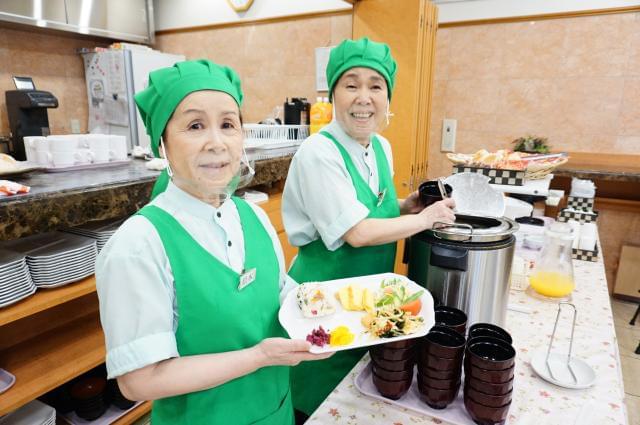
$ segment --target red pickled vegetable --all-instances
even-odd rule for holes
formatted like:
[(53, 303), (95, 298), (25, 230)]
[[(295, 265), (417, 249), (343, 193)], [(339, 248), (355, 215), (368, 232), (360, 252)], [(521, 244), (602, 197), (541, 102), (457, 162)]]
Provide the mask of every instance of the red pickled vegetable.
[(321, 347), (329, 343), (329, 335), (320, 325), (319, 328), (312, 330), (310, 334), (306, 336), (306, 340), (312, 344)]

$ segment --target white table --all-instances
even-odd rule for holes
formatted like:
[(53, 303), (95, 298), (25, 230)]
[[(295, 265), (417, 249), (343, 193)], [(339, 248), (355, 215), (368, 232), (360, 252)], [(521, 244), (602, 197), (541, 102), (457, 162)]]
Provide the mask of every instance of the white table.
[[(546, 382), (537, 376), (529, 364), (533, 351), (547, 346), (557, 311), (557, 304), (536, 299), (523, 292), (511, 291), (509, 303), (530, 309), (531, 313), (523, 313), (509, 310), (507, 314), (507, 328), (512, 335), (517, 353), (514, 399), (507, 423), (545, 425), (627, 424), (621, 366), (603, 262), (601, 256), (598, 262), (574, 261), (574, 273), (577, 287), (571, 298), (578, 310), (573, 352), (593, 367), (597, 375), (595, 386), (585, 390), (571, 390), (558, 387)], [(309, 419), (308, 424), (391, 425), (401, 425), (433, 423), (448, 424), (435, 418), (417, 413), (362, 395), (353, 384), (354, 378), (369, 361), (368, 353), (363, 358), (319, 407)], [(562, 348), (563, 342), (567, 344), (570, 331), (570, 317), (563, 314), (564, 321), (560, 323), (555, 346)]]

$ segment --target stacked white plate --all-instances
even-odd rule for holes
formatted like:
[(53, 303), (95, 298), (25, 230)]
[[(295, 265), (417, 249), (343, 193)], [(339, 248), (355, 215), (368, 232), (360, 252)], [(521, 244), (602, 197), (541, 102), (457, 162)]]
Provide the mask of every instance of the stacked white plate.
[(91, 221), (79, 226), (63, 229), (64, 232), (71, 233), (92, 238), (96, 240), (98, 252), (100, 252), (109, 239), (126, 219), (120, 218), (118, 219), (112, 219), (95, 221)]
[(0, 307), (5, 307), (31, 295), (35, 292), (36, 287), (30, 276), (25, 255), (7, 250), (0, 249)]
[(56, 410), (52, 407), (38, 400), (34, 400), (20, 408), (4, 416), (0, 417), (0, 425), (56, 425)]
[(87, 237), (61, 232), (49, 232), (2, 243), (3, 248), (26, 255), (26, 259), (31, 277), (35, 285), (40, 288), (52, 288), (80, 280), (94, 273), (97, 251), (96, 240)]

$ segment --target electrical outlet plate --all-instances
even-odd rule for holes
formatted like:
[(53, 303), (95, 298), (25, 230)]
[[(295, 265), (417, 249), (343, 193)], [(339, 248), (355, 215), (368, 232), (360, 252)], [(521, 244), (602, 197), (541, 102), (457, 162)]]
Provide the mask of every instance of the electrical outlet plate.
[(444, 119), (443, 122), (442, 132), (441, 151), (444, 152), (455, 152), (455, 142), (456, 136), (457, 120), (453, 119)]
[(78, 119), (71, 119), (70, 121), (71, 133), (74, 134), (79, 134), (80, 132), (80, 123)]

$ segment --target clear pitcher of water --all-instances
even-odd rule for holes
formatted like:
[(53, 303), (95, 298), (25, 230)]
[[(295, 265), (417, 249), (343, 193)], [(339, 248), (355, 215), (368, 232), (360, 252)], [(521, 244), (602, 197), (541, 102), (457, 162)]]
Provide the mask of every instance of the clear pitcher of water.
[(557, 222), (551, 225), (545, 232), (545, 241), (542, 249), (530, 279), (530, 288), (538, 294), (555, 299), (562, 299), (567, 298), (573, 292), (575, 285), (572, 262), (572, 252), (573, 230), (568, 224)]

